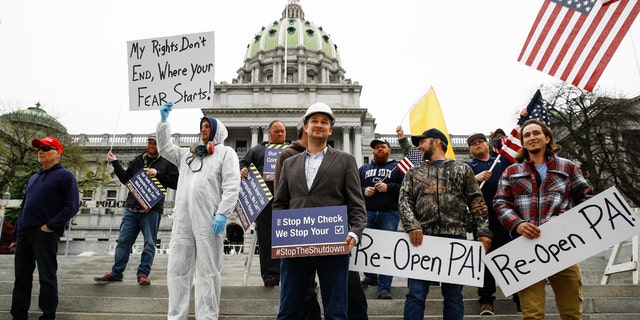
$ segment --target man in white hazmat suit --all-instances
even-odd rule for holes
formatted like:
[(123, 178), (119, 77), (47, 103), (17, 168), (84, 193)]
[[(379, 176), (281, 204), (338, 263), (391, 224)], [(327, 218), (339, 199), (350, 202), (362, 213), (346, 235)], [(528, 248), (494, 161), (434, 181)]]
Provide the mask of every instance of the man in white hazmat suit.
[(201, 143), (189, 148), (181, 148), (173, 144), (170, 139), (171, 133), (169, 124), (166, 120), (173, 104), (169, 102), (160, 108), (161, 120), (157, 127), (157, 141), (160, 154), (180, 169), (174, 209), (167, 274), (167, 280), (169, 299), (167, 319), (187, 319), (189, 314), (189, 302), (191, 286), (195, 268), (195, 319), (218, 319), (221, 287), (221, 270), (223, 258), (223, 244), (227, 216), (231, 214), (236, 203), (240, 188), (240, 174), (237, 168), (238, 156), (232, 148), (222, 144), (229, 134), (223, 123), (211, 117), (203, 117), (200, 122)]

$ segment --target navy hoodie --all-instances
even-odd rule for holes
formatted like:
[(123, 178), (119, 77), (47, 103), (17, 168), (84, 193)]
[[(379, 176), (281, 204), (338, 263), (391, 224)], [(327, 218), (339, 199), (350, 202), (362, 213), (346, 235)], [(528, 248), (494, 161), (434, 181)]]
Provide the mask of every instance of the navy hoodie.
[(79, 196), (78, 185), (73, 173), (58, 163), (47, 170), (41, 169), (29, 179), (22, 205), (20, 214), (16, 223), (12, 236), (12, 242), (16, 241), (18, 235), (32, 230), (36, 230), (45, 225), (62, 237), (66, 223), (78, 212), (79, 206)]

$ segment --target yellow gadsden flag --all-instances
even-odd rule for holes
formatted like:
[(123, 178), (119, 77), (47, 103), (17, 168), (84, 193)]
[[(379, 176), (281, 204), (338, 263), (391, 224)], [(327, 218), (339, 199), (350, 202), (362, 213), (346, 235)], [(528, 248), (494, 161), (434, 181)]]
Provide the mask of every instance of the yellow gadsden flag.
[(442, 111), (434, 90), (432, 86), (428, 91), (412, 108), (409, 115), (410, 121), (411, 135), (419, 135), (431, 128), (435, 128), (443, 132), (448, 138), (446, 157), (453, 159), (455, 159), (455, 155), (453, 149), (451, 141), (446, 125)]

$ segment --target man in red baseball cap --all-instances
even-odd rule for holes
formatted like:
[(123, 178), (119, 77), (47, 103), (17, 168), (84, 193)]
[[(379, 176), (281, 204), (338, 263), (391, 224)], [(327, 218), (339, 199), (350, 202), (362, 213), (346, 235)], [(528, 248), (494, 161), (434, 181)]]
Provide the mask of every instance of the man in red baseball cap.
[(42, 139), (32, 139), (32, 146), (38, 149), (37, 156), (42, 168), (29, 179), (21, 209), (12, 236), (12, 247), (15, 246), (15, 279), (12, 297), (11, 313), (14, 319), (27, 319), (31, 301), (33, 273), (37, 266), (40, 282), (40, 296), (38, 300), (38, 306), (42, 313), (41, 319), (55, 319), (58, 302), (57, 269), (58, 242), (68, 221), (79, 211), (79, 194), (77, 182), (72, 172), (62, 166), (59, 162), (63, 152), (63, 146), (58, 139), (48, 136)]
[(32, 140), (32, 146), (36, 148), (39, 148), (43, 146), (46, 146), (54, 148), (56, 150), (60, 151), (60, 154), (64, 153), (63, 152), (63, 146), (61, 142), (59, 140), (52, 136), (48, 136), (46, 137), (41, 139), (37, 139), (37, 138)]

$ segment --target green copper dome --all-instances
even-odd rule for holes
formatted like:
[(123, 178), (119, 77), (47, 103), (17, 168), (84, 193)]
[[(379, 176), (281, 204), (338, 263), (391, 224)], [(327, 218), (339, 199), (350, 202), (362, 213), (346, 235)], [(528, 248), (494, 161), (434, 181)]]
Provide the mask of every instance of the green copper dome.
[(55, 118), (47, 114), (47, 112), (40, 107), (40, 103), (36, 103), (35, 107), (30, 107), (24, 110), (20, 110), (3, 115), (2, 114), (2, 118), (8, 121), (16, 123), (22, 123), (28, 126), (39, 126), (44, 128), (53, 130), (58, 133), (62, 133), (66, 134), (67, 132), (66, 128), (59, 123)]
[(284, 48), (285, 40), (287, 45), (287, 50), (296, 50), (302, 48), (312, 51), (320, 51), (328, 58), (339, 60), (339, 55), (336, 46), (331, 39), (330, 35), (320, 27), (305, 19), (304, 14), (300, 5), (293, 3), (289, 3), (283, 12), (281, 19), (274, 21), (255, 34), (248, 46), (245, 59), (250, 59), (255, 57), (261, 52), (275, 52), (277, 48)]

